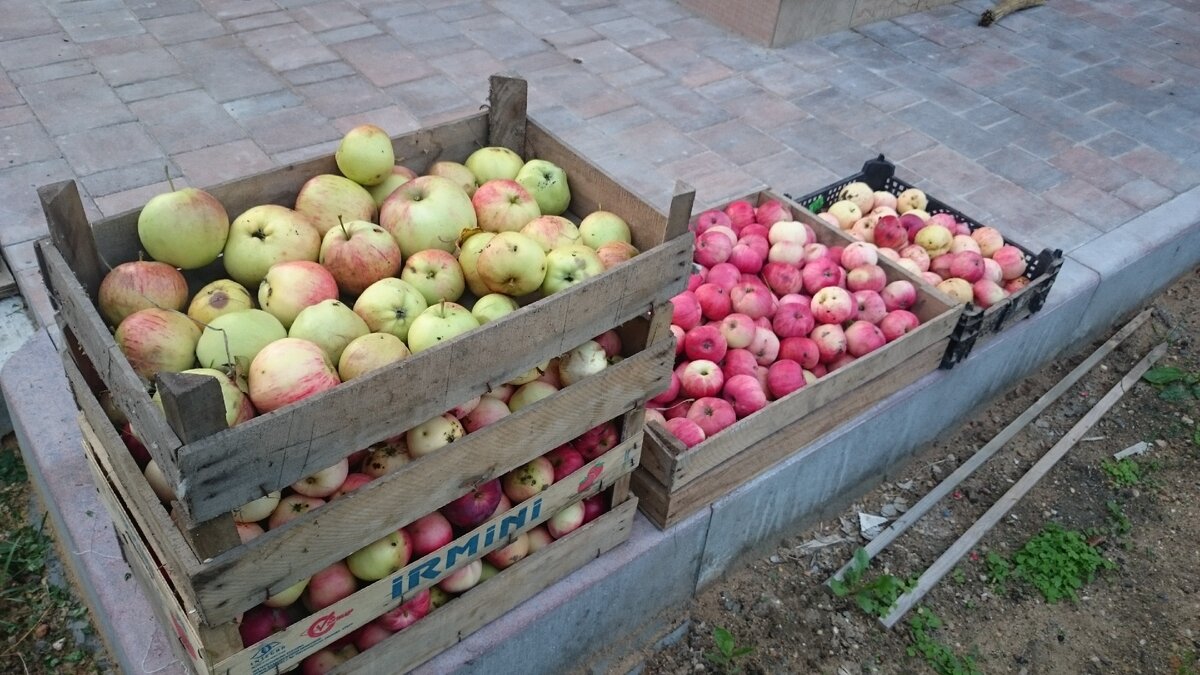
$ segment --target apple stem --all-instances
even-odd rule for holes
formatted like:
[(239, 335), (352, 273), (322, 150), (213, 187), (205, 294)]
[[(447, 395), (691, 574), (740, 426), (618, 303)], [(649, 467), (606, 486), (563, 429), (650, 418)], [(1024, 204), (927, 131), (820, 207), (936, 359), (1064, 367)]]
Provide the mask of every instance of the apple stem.
[(169, 165), (164, 165), (164, 170), (169, 187), (172, 192), (176, 190), (172, 179), (170, 173)]
[(350, 238), (344, 222), (342, 214), (338, 214), (338, 218), (339, 224), (343, 232), (344, 236), (348, 239)]

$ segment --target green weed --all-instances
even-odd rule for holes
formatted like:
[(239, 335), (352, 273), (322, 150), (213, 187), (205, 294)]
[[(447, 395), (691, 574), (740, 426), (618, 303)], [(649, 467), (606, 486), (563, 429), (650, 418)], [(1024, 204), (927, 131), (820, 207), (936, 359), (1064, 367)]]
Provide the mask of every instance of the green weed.
[(932, 633), (943, 626), (942, 620), (928, 608), (922, 606), (917, 608), (908, 622), (912, 643), (907, 649), (908, 656), (921, 656), (932, 669), (940, 675), (980, 675), (981, 672), (977, 666), (973, 657), (969, 655), (958, 655), (949, 647), (933, 638)]
[(1143, 480), (1143, 471), (1141, 465), (1133, 458), (1128, 457), (1118, 460), (1103, 460), (1100, 467), (1108, 476), (1113, 485), (1119, 488), (1135, 486)]
[(1101, 555), (1089, 544), (1081, 532), (1065, 530), (1052, 522), (1028, 541), (1014, 556), (1014, 576), (1031, 584), (1039, 590), (1047, 602), (1054, 603), (1064, 598), (1077, 599), (1076, 591), (1085, 584), (1091, 582), (1098, 570), (1115, 568), (1115, 564)]
[(712, 636), (717, 651), (705, 652), (704, 657), (712, 663), (727, 670), (732, 667), (736, 660), (753, 652), (754, 648), (746, 645), (738, 646), (732, 633), (723, 627), (715, 627)]
[(1189, 371), (1185, 371), (1176, 367), (1165, 366), (1150, 369), (1141, 377), (1159, 391), (1159, 397), (1164, 400), (1174, 402), (1190, 400), (1200, 398), (1200, 373)]
[(831, 590), (838, 597), (852, 597), (860, 609), (869, 615), (879, 617), (885, 616), (894, 605), (896, 601), (912, 584), (892, 575), (884, 574), (868, 581), (864, 579), (870, 561), (865, 550), (861, 548), (855, 552), (852, 563), (840, 580), (834, 578), (830, 583)]

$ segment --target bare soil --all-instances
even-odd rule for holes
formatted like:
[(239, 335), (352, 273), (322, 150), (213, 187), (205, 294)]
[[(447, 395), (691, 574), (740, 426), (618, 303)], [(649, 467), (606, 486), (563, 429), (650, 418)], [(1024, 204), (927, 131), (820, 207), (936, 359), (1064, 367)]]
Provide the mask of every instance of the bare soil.
[[(945, 623), (926, 637), (953, 652), (961, 661), (935, 667), (911, 650), (916, 641), (907, 616), (890, 631), (849, 598), (833, 596), (824, 582), (867, 541), (859, 533), (859, 512), (897, 516), (1007, 425), (1108, 338), (1108, 334), (1091, 344), (1084, 344), (990, 402), (836, 517), (783, 537), (774, 553), (756, 556), (698, 596), (685, 610), (689, 627), (682, 639), (646, 656), (644, 672), (653, 675), (705, 672), (786, 673), (1097, 673), (1200, 674), (1200, 404), (1196, 399), (1165, 401), (1159, 389), (1144, 381), (1135, 386), (920, 603)], [(867, 580), (889, 573), (902, 580), (914, 580), (1155, 345), (1169, 339), (1171, 347), (1157, 365), (1200, 372), (1200, 269), (1184, 276), (1153, 301), (1155, 316), (869, 565)], [(1084, 534), (1090, 546), (1115, 565), (1079, 589), (1077, 599), (1049, 603), (1033, 585), (1014, 578), (995, 585), (986, 557), (992, 551), (1008, 559), (1050, 523)], [(1101, 464), (1140, 440), (1150, 443), (1149, 451), (1135, 458), (1138, 477), (1119, 486)], [(713, 635), (716, 628), (728, 629), (736, 646), (753, 648), (750, 653), (719, 665)], [(963, 657), (971, 657), (975, 672), (966, 667)]]

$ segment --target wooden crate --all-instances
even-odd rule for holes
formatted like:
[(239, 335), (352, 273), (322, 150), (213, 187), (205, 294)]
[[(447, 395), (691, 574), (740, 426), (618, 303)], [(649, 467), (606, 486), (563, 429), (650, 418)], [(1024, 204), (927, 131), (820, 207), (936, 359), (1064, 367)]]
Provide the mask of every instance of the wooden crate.
[[(140, 540), (145, 583), (164, 604), (163, 619), (174, 626), (200, 672), (257, 672), (232, 623), (238, 614), (399, 527), (610, 419), (623, 420), (620, 449), (588, 465), (603, 478), (582, 492), (543, 494), (542, 520), (556, 508), (605, 488), (613, 511), (575, 541), (593, 556), (628, 533), (628, 474), (640, 459), (643, 401), (667, 385), (673, 354), (669, 298), (686, 286), (693, 240), (685, 229), (693, 195), (680, 185), (666, 214), (645, 202), (525, 115), (526, 86), (523, 80), (495, 77), (487, 112), (392, 139), (398, 161), (419, 172), (438, 159), (461, 161), (478, 146), (506, 145), (524, 156), (548, 159), (566, 170), (573, 191), (569, 214), (586, 214), (602, 206), (627, 220), (640, 255), (582, 284), (537, 301), (465, 335), (293, 405), (225, 430), (211, 388), (195, 387), (170, 376), (157, 378), (166, 414), (150, 400), (148, 384), (133, 372), (93, 305), (106, 266), (138, 258), (137, 210), (89, 224), (72, 181), (39, 189), (52, 236), (37, 245), (40, 265), (65, 336), (64, 361), (86, 424), (99, 477), (112, 488), (114, 519), (129, 523), (126, 548)], [(535, 404), (243, 545), (238, 540), (229, 511), (333, 464), (350, 453), (400, 433), (614, 327), (622, 332), (626, 352), (622, 361)], [(314, 174), (337, 172), (329, 155), (208, 189), (233, 215), (259, 203), (292, 204), (301, 185)], [(155, 500), (126, 450), (96, 398), (103, 391), (132, 423), (178, 496), (170, 513)], [(375, 584), (346, 601), (347, 617), (337, 617), (338, 634), (363, 624), (410, 594), (386, 600)], [(584, 560), (567, 538), (545, 566), (530, 558), (537, 580), (505, 596), (514, 604), (528, 597), (540, 583)], [(289, 664), (329, 641), (321, 637), (287, 643)], [(445, 637), (463, 636), (478, 626), (439, 624)], [(468, 614), (479, 626), (492, 611), (475, 608)], [(496, 577), (518, 580), (528, 571)], [(274, 656), (257, 659), (280, 667)]]
[[(878, 401), (936, 369), (963, 310), (938, 290), (918, 287), (918, 301), (911, 309), (923, 322), (916, 330), (784, 397), (689, 449), (657, 423), (648, 424), (641, 465), (632, 478), (632, 489), (639, 498), (642, 511), (662, 529), (704, 507), (798, 451)], [(790, 200), (771, 192), (761, 192), (744, 198), (756, 205), (768, 199), (778, 199), (790, 208), (795, 219), (810, 224), (820, 242), (830, 246), (846, 244), (845, 236)], [(890, 280), (909, 278), (906, 272), (881, 256), (880, 263)]]

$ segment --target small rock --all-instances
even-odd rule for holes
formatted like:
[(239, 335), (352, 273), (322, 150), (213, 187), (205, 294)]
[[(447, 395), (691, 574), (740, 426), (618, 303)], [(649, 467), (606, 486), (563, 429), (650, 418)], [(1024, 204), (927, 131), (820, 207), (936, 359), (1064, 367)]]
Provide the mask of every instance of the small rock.
[(1049, 421), (1041, 418), (1038, 418), (1034, 424), (1036, 428), (1043, 429), (1049, 429), (1050, 425)]
[(1166, 448), (1168, 444), (1166, 440), (1160, 439), (1158, 439), (1154, 442), (1161, 448)]
[(1194, 420), (1186, 415), (1181, 416), (1181, 420), (1185, 425), (1192, 426), (1195, 424)]
[(776, 554), (772, 554), (768, 559), (770, 563), (775, 564), (780, 564), (784, 562), (783, 558)]

